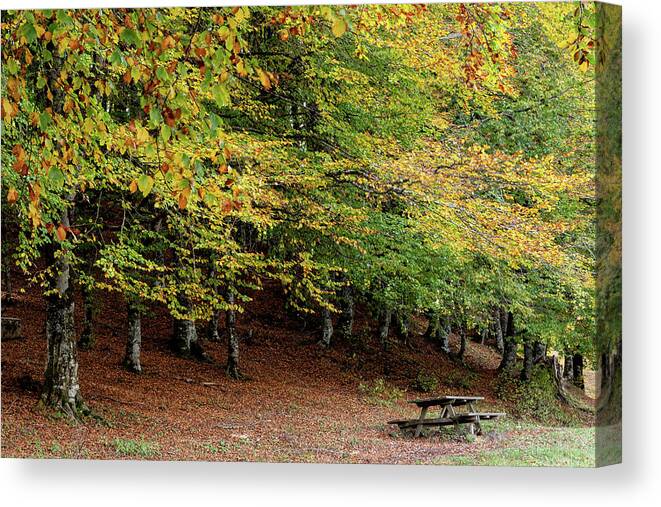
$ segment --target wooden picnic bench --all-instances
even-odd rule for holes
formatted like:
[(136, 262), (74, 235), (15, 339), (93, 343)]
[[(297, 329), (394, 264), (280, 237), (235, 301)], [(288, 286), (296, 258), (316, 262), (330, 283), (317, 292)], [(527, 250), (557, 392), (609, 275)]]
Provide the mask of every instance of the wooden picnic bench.
[[(416, 405), (421, 409), (420, 416), (416, 419), (403, 419), (388, 421), (389, 424), (397, 424), (401, 430), (415, 428), (415, 437), (419, 437), (424, 426), (442, 426), (467, 424), (470, 434), (482, 434), (481, 421), (498, 418), (507, 414), (496, 412), (479, 412), (475, 407), (476, 402), (485, 399), (480, 396), (442, 396), (438, 397), (412, 400), (408, 402)], [(427, 417), (428, 410), (433, 407), (440, 407), (438, 415), (434, 417)], [(467, 407), (467, 411), (456, 411), (455, 408), (463, 406)]]

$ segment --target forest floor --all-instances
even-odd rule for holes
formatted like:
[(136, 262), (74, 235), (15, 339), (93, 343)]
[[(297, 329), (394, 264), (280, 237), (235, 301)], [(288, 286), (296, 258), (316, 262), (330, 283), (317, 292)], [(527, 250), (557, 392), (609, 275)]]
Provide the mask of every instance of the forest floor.
[[(274, 308), (284, 308), (277, 287), (262, 293), (239, 318), (239, 329), (245, 336), (252, 328), (252, 338), (241, 342), (241, 369), (250, 378), (239, 382), (225, 377), (226, 343), (204, 343), (211, 362), (199, 362), (174, 357), (168, 347), (172, 325), (164, 310), (156, 310), (143, 319), (142, 374), (131, 374), (121, 367), (126, 329), (125, 306), (116, 294), (99, 294), (95, 345), (91, 351), (79, 351), (81, 393), (96, 416), (77, 423), (39, 408), (37, 402), (45, 363), (44, 300), (34, 291), (16, 295), (15, 305), (3, 307), (3, 315), (21, 318), (25, 339), (2, 342), (2, 457), (349, 463), (543, 465), (593, 466), (594, 462), (594, 432), (585, 416), (571, 416), (572, 424), (549, 426), (508, 416), (497, 423), (485, 423), (485, 435), (477, 438), (459, 434), (453, 429), (431, 432), (416, 440), (402, 435), (385, 421), (418, 416), (418, 410), (405, 400), (429, 395), (415, 390), (432, 375), (439, 380), (432, 394), (485, 395), (481, 410), (511, 412), (511, 405), (495, 397), (497, 354), (492, 348), (471, 341), (464, 366), (453, 362), (414, 332), (410, 347), (397, 342), (385, 353), (373, 338), (366, 321), (357, 318), (355, 343), (338, 343), (326, 351), (316, 344), (317, 334), (301, 329), (301, 323)], [(77, 304), (77, 323), (82, 318)]]

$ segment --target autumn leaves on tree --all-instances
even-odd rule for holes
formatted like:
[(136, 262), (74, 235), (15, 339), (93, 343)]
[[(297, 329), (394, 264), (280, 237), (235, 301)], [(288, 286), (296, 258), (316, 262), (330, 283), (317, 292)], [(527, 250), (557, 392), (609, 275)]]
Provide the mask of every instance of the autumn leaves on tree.
[(589, 245), (594, 229), (592, 112), (588, 106), (595, 64), (590, 9), (561, 5), (391, 5), (18, 11), (2, 14), (3, 219), (15, 225), (18, 241), (4, 253), (43, 287), (47, 302), (48, 363), (42, 401), (75, 416), (85, 408), (78, 382), (72, 291), (85, 292), (91, 318), (95, 294), (108, 289), (125, 295), (128, 325), (125, 367), (140, 373), (141, 315), (153, 305), (166, 305), (173, 319), (172, 352), (205, 361), (204, 340), (222, 337), (228, 341), (227, 375), (241, 379), (237, 320), (266, 279), (276, 280), (286, 293), (290, 308), (319, 329), (320, 346), (351, 337), (357, 304), (371, 312), (383, 347), (388, 347), (391, 333), (406, 341), (412, 315), (426, 316), (431, 327), (426, 336), (447, 353), (450, 331), (464, 338), (456, 359), (462, 360), (470, 335), (489, 335), (504, 349), (504, 367), (512, 367), (520, 344), (528, 357), (537, 345), (589, 356), (594, 328), (594, 251)]

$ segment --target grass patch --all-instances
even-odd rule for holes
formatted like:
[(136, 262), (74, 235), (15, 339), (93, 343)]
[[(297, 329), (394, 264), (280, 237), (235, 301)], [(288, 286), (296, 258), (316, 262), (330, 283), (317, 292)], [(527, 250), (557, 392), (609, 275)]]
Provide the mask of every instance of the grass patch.
[(595, 467), (595, 439), (594, 428), (556, 428), (532, 433), (523, 433), (508, 440), (508, 447), (492, 450), (479, 452), (474, 455), (448, 456), (435, 460), (433, 464), (452, 465), (507, 466), (586, 467)]
[(121, 456), (130, 457), (151, 458), (159, 455), (160, 451), (159, 445), (154, 442), (150, 442), (143, 439), (139, 440), (123, 439), (116, 438), (111, 443), (112, 447), (114, 448), (117, 455)]

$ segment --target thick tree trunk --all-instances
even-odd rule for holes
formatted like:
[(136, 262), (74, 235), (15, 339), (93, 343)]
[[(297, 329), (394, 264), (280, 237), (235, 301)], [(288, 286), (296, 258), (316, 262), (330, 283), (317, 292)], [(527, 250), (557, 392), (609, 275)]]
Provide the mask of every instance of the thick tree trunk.
[[(47, 350), (47, 363), (41, 401), (47, 406), (62, 412), (74, 418), (87, 411), (81, 396), (78, 375), (77, 347), (74, 324), (74, 303), (71, 282), (71, 267), (65, 255), (55, 258), (55, 247), (49, 247), (47, 254), (49, 264), (55, 268), (57, 274), (52, 287), (55, 291), (47, 297), (46, 326)], [(62, 222), (65, 226), (69, 226), (68, 213), (64, 212), (62, 216)]]
[(526, 341), (523, 346), (524, 350), (524, 356), (522, 369), (520, 375), (520, 380), (525, 382), (529, 382), (532, 377), (532, 370), (534, 362), (534, 357), (535, 349), (534, 345)]
[(515, 365), (517, 345), (514, 337), (515, 335), (515, 330), (512, 312), (507, 312), (507, 319), (506, 328), (504, 339), (504, 349), (502, 359), (498, 369), (502, 371), (510, 369)]
[(333, 328), (332, 317), (331, 313), (329, 309), (325, 307), (321, 308), (322, 322), (321, 339), (319, 340), (319, 344), (324, 347), (330, 347), (333, 334)]
[(128, 332), (125, 356), (124, 361), (124, 366), (130, 371), (137, 373), (141, 373), (142, 370), (140, 361), (141, 343), (141, 313), (137, 306), (129, 303), (128, 308)]
[(207, 329), (207, 340), (214, 342), (220, 341), (220, 335), (218, 330), (219, 320), (219, 311), (214, 310), (209, 321)]
[(584, 388), (583, 367), (583, 356), (580, 354), (574, 354), (573, 359), (573, 381), (575, 385), (581, 388)]
[(567, 380), (573, 380), (573, 376), (574, 372), (573, 367), (573, 355), (569, 352), (565, 352), (564, 361), (563, 378)]
[[(236, 313), (234, 309), (228, 309), (226, 312), (226, 331), (228, 338), (228, 356), (226, 368), (226, 375), (236, 380), (243, 378), (239, 370), (239, 339), (236, 330)], [(235, 301), (235, 295), (233, 289), (228, 289), (226, 293), (227, 304), (234, 305)]]
[(78, 344), (81, 349), (88, 350), (92, 348), (95, 341), (93, 324), (94, 308), (94, 296), (93, 289), (86, 284), (84, 284), (82, 288), (83, 316), (83, 328), (79, 339)]
[(533, 364), (537, 364), (541, 362), (545, 359), (546, 355), (547, 347), (545, 343), (536, 340), (533, 344)]
[[(175, 319), (173, 333), (171, 341), (171, 348), (176, 354), (182, 357), (204, 360), (208, 359), (199, 341), (194, 320), (186, 319)], [(188, 308), (190, 304), (186, 297), (180, 297), (181, 304)]]
[(387, 350), (389, 346), (388, 338), (389, 336), (390, 325), (392, 318), (392, 311), (388, 308), (386, 308), (381, 311), (379, 321), (379, 326), (378, 335), (383, 350)]
[(447, 354), (451, 353), (450, 352), (449, 338), (451, 331), (451, 325), (447, 319), (440, 319), (439, 325), (437, 329), (437, 339), (439, 343), (441, 351)]
[(339, 334), (343, 339), (348, 340), (352, 339), (354, 316), (354, 307), (353, 290), (351, 285), (347, 284), (342, 287), (339, 300), (340, 304), (340, 313), (337, 324)]

